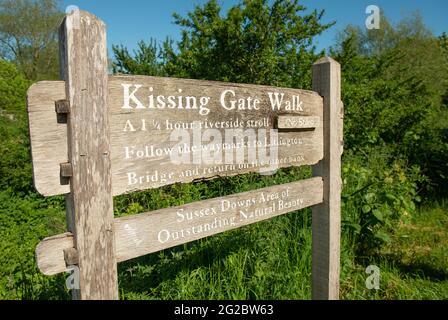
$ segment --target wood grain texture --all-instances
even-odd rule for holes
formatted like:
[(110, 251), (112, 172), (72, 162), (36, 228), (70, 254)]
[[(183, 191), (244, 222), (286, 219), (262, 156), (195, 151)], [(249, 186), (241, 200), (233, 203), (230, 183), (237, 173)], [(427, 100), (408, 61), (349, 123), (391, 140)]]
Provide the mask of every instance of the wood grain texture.
[(318, 300), (335, 300), (339, 298), (340, 249), (340, 236), (341, 176), (341, 158), (343, 137), (342, 133), (343, 113), (341, 99), (341, 73), (339, 63), (330, 58), (322, 58), (313, 65), (313, 89), (322, 95), (324, 99), (324, 159), (313, 167), (313, 175), (322, 177), (324, 182), (324, 202), (312, 208), (312, 298)]
[(49, 276), (68, 271), (66, 265), (64, 255), (64, 250), (69, 249), (74, 247), (73, 235), (68, 232), (66, 233), (46, 238), (40, 242), (36, 248), (35, 253), (35, 257), (37, 266), (42, 273)]
[(60, 28), (61, 75), (65, 81), (66, 97), (70, 104), (67, 126), (68, 159), (72, 167), (72, 176), (70, 180), (70, 189), (68, 213), (71, 217), (75, 247), (78, 253), (80, 287), (79, 298), (84, 300), (97, 299), (118, 299), (118, 288), (113, 227), (113, 211), (110, 150), (109, 117), (107, 110), (107, 91), (108, 79), (107, 72), (108, 62), (107, 57), (106, 28), (103, 22), (89, 13), (81, 11), (68, 14)]
[(76, 265), (80, 264), (79, 263), (79, 256), (77, 251), (74, 247), (70, 247), (70, 248), (64, 250), (64, 259), (67, 266)]
[[(262, 86), (180, 79), (139, 76), (110, 76), (108, 90), (110, 125), (113, 194), (118, 195), (180, 182), (186, 183), (196, 180), (254, 172), (259, 172), (268, 165), (250, 166), (247, 156), (242, 166), (225, 166), (226, 162), (207, 164), (173, 164), (168, 154), (152, 154), (146, 150), (166, 150), (174, 147), (179, 141), (170, 141), (170, 135), (174, 130), (169, 130), (167, 122), (171, 124), (181, 123), (190, 124), (196, 121), (213, 125), (232, 120), (245, 124), (238, 129), (246, 130), (251, 129), (248, 125), (258, 122), (255, 129), (256, 139), (263, 140), (257, 129), (273, 129), (278, 116), (284, 115), (322, 118), (323, 99), (317, 94), (310, 91)], [(56, 127), (61, 131), (53, 132), (53, 140), (58, 138), (58, 143), (49, 144), (40, 138), (46, 136), (45, 132), (49, 123), (54, 120), (54, 101), (47, 99), (48, 110), (40, 110), (39, 120), (33, 128), (32, 145), (38, 145), (41, 149), (33, 158), (37, 190), (45, 196), (69, 193), (69, 186), (59, 183), (59, 164), (68, 160), (63, 157), (66, 153), (64, 145), (66, 137), (63, 127)], [(323, 156), (323, 136), (322, 125), (313, 130), (300, 132), (279, 132), (278, 168), (316, 164)], [(177, 93), (180, 88), (183, 95), (199, 98), (204, 95), (212, 98), (209, 103), (210, 113), (206, 116), (199, 115), (198, 110), (176, 109), (123, 109), (123, 85), (131, 85), (130, 90), (136, 89), (134, 85), (142, 85), (134, 96), (147, 106), (148, 94), (169, 96)], [(220, 106), (220, 94), (225, 90), (233, 90), (239, 98), (250, 96), (260, 98), (259, 110), (226, 110)], [(272, 111), (268, 92), (283, 94), (283, 109), (279, 111)], [(129, 174), (135, 174), (136, 178), (146, 176), (157, 177), (141, 183), (129, 184)], [(300, 105), (294, 110), (286, 111), (284, 105), (294, 97), (300, 98)], [(39, 96), (44, 97), (43, 91), (62, 90), (49, 83), (44, 84), (49, 87), (40, 86), (42, 93), (38, 92)], [(135, 153), (143, 151), (151, 156), (135, 157)], [(224, 140), (225, 136), (224, 129), (217, 129)], [(134, 156), (128, 159), (126, 150), (133, 152)], [(189, 129), (188, 133), (193, 138), (193, 130)], [(155, 129), (154, 124), (159, 124), (161, 129)], [(130, 132), (130, 123), (135, 131)], [(30, 113), (31, 120), (35, 113)], [(154, 88), (151, 93), (148, 88)]]
[[(166, 155), (157, 155), (148, 157), (125, 159), (125, 147), (142, 150), (146, 147), (158, 149), (174, 148), (179, 141), (171, 141), (170, 136), (173, 132), (172, 125), (198, 123), (205, 128), (208, 123), (209, 128), (216, 130), (223, 139), (230, 128), (221, 128), (228, 121), (237, 121), (243, 125), (237, 127), (243, 130), (251, 129), (249, 124), (259, 122), (254, 131), (257, 140), (263, 140), (258, 135), (258, 129), (266, 130), (274, 129), (276, 115), (283, 113), (301, 115), (322, 116), (322, 101), (320, 95), (309, 91), (251, 85), (169, 78), (134, 76), (117, 76), (110, 79), (109, 88), (109, 96), (111, 103), (111, 125), (113, 181), (113, 190), (115, 195), (153, 188), (178, 182), (186, 183), (199, 179), (233, 175), (259, 171), (270, 166), (243, 167), (235, 161), (209, 164), (192, 162), (176, 164)], [(278, 149), (279, 168), (317, 163), (323, 156), (322, 129), (317, 131), (296, 133), (286, 132), (279, 133), (279, 139), (285, 141), (300, 140), (300, 144), (281, 145)], [(176, 108), (148, 109), (148, 95), (168, 97), (173, 96), (194, 97), (198, 102), (202, 96), (211, 98), (207, 106), (210, 111), (207, 115), (200, 115), (198, 110), (186, 109), (184, 100), (182, 109)], [(227, 110), (222, 107), (221, 99), (227, 90), (227, 106), (231, 105), (229, 100), (259, 99), (258, 109), (247, 110)], [(134, 96), (147, 108), (136, 109), (136, 102), (133, 109), (123, 109), (123, 85), (130, 86), (130, 90), (140, 86)], [(130, 185), (128, 174), (135, 173), (138, 177), (149, 173), (152, 177), (156, 172), (169, 175), (165, 181), (158, 179)], [(283, 95), (284, 106), (281, 111), (273, 111), (268, 93)], [(296, 110), (285, 111), (285, 100), (292, 101), (294, 97), (302, 103)], [(132, 123), (136, 132), (123, 132), (128, 120)], [(190, 142), (193, 142), (194, 130), (186, 129), (190, 137)], [(140, 130), (142, 119), (146, 122), (145, 131)], [(235, 167), (230, 166), (224, 169), (225, 164), (236, 164)], [(208, 138), (204, 141), (199, 147), (208, 144)], [(247, 157), (241, 164), (250, 164)], [(160, 125), (160, 129), (154, 128), (154, 124)], [(224, 158), (224, 150), (218, 153)], [(248, 149), (242, 149), (246, 155)], [(194, 155), (189, 156), (193, 161)], [(261, 160), (257, 157), (256, 162)]]
[(67, 137), (67, 125), (61, 119), (55, 111), (55, 101), (62, 100), (66, 98), (64, 81), (43, 81), (32, 85), (29, 89), (27, 95), (27, 108), (29, 120), (29, 125), (33, 171), (33, 178), (35, 189), (44, 196), (48, 196), (68, 193), (70, 190), (69, 181), (60, 177), (60, 163), (68, 162)]
[[(322, 202), (323, 196), (323, 183), (321, 178), (317, 177), (295, 182), (207, 200), (130, 216), (114, 219), (114, 226), (116, 246), (116, 258), (119, 262), (162, 250), (219, 233), (234, 229), (317, 204)], [(39, 267), (46, 274), (55, 274), (66, 271), (66, 264), (63, 252), (73, 247), (73, 236), (70, 233), (44, 240), (36, 254)], [(163, 230), (168, 230), (174, 237), (162, 243), (159, 238), (161, 232), (162, 236), (161, 240), (165, 240)]]

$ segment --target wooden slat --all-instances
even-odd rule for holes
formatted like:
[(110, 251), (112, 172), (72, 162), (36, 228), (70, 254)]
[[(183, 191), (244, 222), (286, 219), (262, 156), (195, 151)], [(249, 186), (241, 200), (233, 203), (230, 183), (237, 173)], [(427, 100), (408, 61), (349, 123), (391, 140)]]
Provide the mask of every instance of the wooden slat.
[(35, 255), (37, 266), (42, 273), (46, 275), (54, 275), (59, 273), (68, 271), (66, 265), (64, 255), (64, 250), (69, 249), (74, 247), (73, 235), (70, 232), (46, 238), (40, 242), (36, 248), (36, 252)]
[[(180, 79), (139, 76), (110, 76), (109, 81), (109, 101), (113, 194), (118, 195), (125, 193), (159, 187), (177, 182), (187, 183), (199, 179), (233, 175), (260, 171), (260, 167), (244, 166), (234, 168), (229, 166), (200, 164), (173, 164), (168, 154), (147, 157), (126, 159), (126, 146), (135, 153), (146, 148), (173, 148), (178, 142), (169, 140), (172, 130), (166, 129), (166, 123), (192, 123), (196, 120), (213, 124), (231, 120), (237, 120), (244, 123), (243, 130), (249, 129), (247, 123), (265, 120), (267, 124), (266, 129), (273, 129), (278, 115), (322, 118), (322, 98), (316, 93), (303, 90), (278, 88), (262, 86)], [(34, 124), (32, 128), (31, 145), (38, 151), (33, 153), (35, 184), (38, 192), (45, 196), (64, 194), (70, 191), (66, 180), (61, 184), (59, 174), (59, 163), (67, 162), (66, 135), (65, 128), (62, 124), (52, 129), (55, 125), (54, 96), (64, 100), (63, 86), (45, 82), (28, 93), (34, 102), (39, 96), (39, 110), (34, 103), (29, 105), (30, 121)], [(317, 163), (323, 156), (323, 132), (320, 126), (313, 130), (301, 132), (282, 132), (278, 134), (281, 144), (278, 151), (279, 167), (310, 165)], [(179, 94), (178, 90), (183, 89), (182, 95), (199, 98), (206, 95), (212, 97), (209, 103), (210, 113), (206, 116), (199, 115), (198, 110), (172, 109), (123, 109), (124, 99), (124, 85), (130, 86), (131, 93), (137, 84), (141, 86), (134, 96), (147, 106), (148, 96), (152, 87), (154, 95), (164, 95)], [(259, 110), (225, 110), (220, 103), (220, 95), (225, 90), (232, 90), (237, 94), (236, 98), (249, 97), (260, 97)], [(280, 95), (284, 93), (282, 110), (272, 110), (268, 93)], [(149, 175), (158, 178), (130, 186), (128, 173), (137, 177)], [(286, 111), (285, 101), (295, 100), (296, 110)], [(129, 132), (128, 120), (136, 131)], [(54, 94), (44, 101), (42, 100), (50, 91)], [(225, 137), (224, 129), (219, 129), (220, 134)], [(146, 131), (141, 131), (143, 120)], [(154, 127), (161, 125), (161, 131)], [(193, 130), (187, 130), (191, 136)], [(48, 127), (53, 131), (47, 133)], [(56, 95), (55, 90), (61, 90)]]
[(108, 82), (108, 65), (105, 23), (89, 13), (81, 11), (68, 14), (61, 25), (60, 32), (61, 74), (65, 81), (67, 97), (70, 107), (67, 124), (68, 159), (72, 169), (70, 180), (70, 193), (67, 200), (72, 204), (67, 210), (72, 224), (75, 245), (78, 255), (79, 277), (79, 291), (75, 297), (85, 300), (98, 299), (105, 300), (118, 299), (118, 290), (117, 269), (115, 257), (115, 244), (113, 230), (113, 209), (110, 146), (109, 119), (107, 98)]
[(313, 207), (312, 228), (312, 293), (313, 299), (322, 300), (334, 300), (339, 298), (340, 245), (340, 224), (341, 186), (341, 158), (343, 137), (342, 133), (343, 113), (341, 99), (341, 76), (339, 63), (330, 58), (322, 58), (313, 65), (313, 89), (320, 93), (324, 98), (324, 158), (320, 163), (313, 167), (313, 176), (322, 176), (324, 183), (324, 203)]
[[(322, 116), (322, 99), (318, 94), (309, 91), (250, 85), (168, 78), (133, 76), (118, 76), (110, 79), (109, 90), (111, 105), (111, 131), (113, 162), (113, 186), (114, 194), (119, 194), (157, 187), (177, 182), (190, 182), (197, 179), (240, 174), (260, 171), (260, 167), (246, 168), (237, 166), (217, 171), (207, 171), (220, 165), (213, 165), (191, 163), (174, 165), (169, 156), (158, 156), (138, 159), (134, 157), (125, 161), (125, 147), (135, 147), (135, 150), (144, 150), (144, 146), (158, 148), (175, 147), (178, 142), (170, 142), (170, 136), (174, 130), (166, 124), (201, 122), (211, 125), (231, 120), (239, 120), (245, 130), (249, 127), (247, 123), (266, 119), (267, 125), (262, 128), (274, 129), (276, 115), (281, 112), (299, 115)], [(288, 132), (280, 133), (280, 139), (287, 141), (300, 140), (301, 144), (281, 145), (278, 151), (278, 157), (281, 162), (279, 167), (284, 167), (317, 163), (323, 156), (322, 129), (311, 132), (292, 133)], [(149, 107), (148, 95), (159, 96), (178, 96), (181, 89), (183, 97), (189, 96), (194, 97), (199, 101), (201, 97), (211, 97), (207, 106), (211, 112), (206, 115), (200, 115), (198, 110), (176, 109), (136, 109), (136, 102), (132, 103), (134, 109), (123, 109), (123, 85), (135, 90), (137, 85), (141, 86), (134, 95), (145, 107)], [(230, 105), (230, 99), (236, 100), (248, 98), (259, 99), (258, 110), (227, 110), (222, 107), (221, 97), (227, 91), (227, 105)], [(131, 172), (141, 176), (148, 172), (151, 176), (155, 173), (174, 174), (165, 181), (159, 180), (129, 185), (127, 176)], [(272, 111), (269, 94), (274, 98), (274, 94), (283, 95), (283, 107), (281, 111)], [(297, 110), (286, 111), (285, 101), (296, 101)], [(128, 120), (134, 125), (135, 132), (123, 132)], [(146, 131), (139, 131), (143, 119), (146, 123)], [(225, 129), (217, 129), (223, 138), (226, 134)], [(161, 130), (156, 129), (153, 125), (161, 125)], [(192, 136), (192, 130), (186, 130)]]
[[(182, 244), (191, 241), (267, 219), (316, 204), (322, 202), (322, 178), (317, 178), (311, 179), (228, 196), (185, 205), (117, 219), (115, 223), (115, 229), (117, 240), (117, 260), (122, 261)], [(169, 230), (172, 235), (169, 241), (164, 242), (168, 233), (161, 230)], [(205, 215), (202, 217), (197, 217), (187, 221), (187, 215)], [(268, 198), (270, 195), (276, 199), (263, 201), (263, 197)], [(228, 204), (237, 206), (232, 209), (226, 210)], [(213, 228), (214, 224), (218, 225), (215, 229), (205, 230), (209, 226)], [(280, 203), (284, 204), (289, 203), (291, 207), (283, 207)], [(224, 226), (225, 222), (230, 224)], [(202, 227), (203, 232), (199, 232)]]
[(64, 194), (70, 192), (69, 181), (60, 177), (60, 164), (68, 161), (67, 138), (67, 128), (66, 121), (60, 121), (60, 118), (55, 111), (55, 101), (62, 100), (66, 98), (64, 81), (44, 81), (32, 85), (29, 89), (27, 95), (27, 107), (28, 111), (33, 171), (33, 178), (35, 189), (41, 194), (45, 196)]
[[(124, 261), (219, 233), (237, 228), (321, 203), (323, 195), (323, 183), (321, 178), (316, 177), (309, 179), (228, 196), (201, 201), (184, 205), (126, 217), (116, 218), (114, 224), (116, 247), (116, 258), (118, 262)], [(66, 263), (64, 259), (64, 250), (73, 247), (73, 238), (69, 233), (55, 238), (45, 239), (36, 252), (39, 267), (46, 274), (54, 274), (66, 271)], [(166, 233), (162, 230), (169, 230), (172, 235), (180, 235), (177, 239), (172, 238), (165, 242)], [(192, 214), (195, 218), (191, 220), (186, 219), (187, 214)], [(234, 204), (233, 208), (227, 210), (228, 204)], [(193, 234), (193, 230), (199, 231), (201, 227), (203, 231)], [(234, 223), (224, 225), (225, 221)]]

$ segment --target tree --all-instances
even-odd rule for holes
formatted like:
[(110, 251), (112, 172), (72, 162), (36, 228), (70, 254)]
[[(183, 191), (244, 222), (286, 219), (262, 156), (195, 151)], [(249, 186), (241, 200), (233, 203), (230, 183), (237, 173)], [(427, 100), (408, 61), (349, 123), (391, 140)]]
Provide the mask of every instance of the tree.
[[(306, 8), (298, 4), (298, 1), (276, 0), (271, 4), (266, 0), (245, 0), (240, 4), (231, 8), (224, 17), (221, 13), (221, 9), (216, 0), (211, 0), (202, 6), (197, 6), (186, 18), (174, 13), (175, 23), (182, 28), (182, 37), (175, 49), (170, 41), (165, 41), (157, 56), (153, 45), (141, 46), (133, 58), (124, 49), (114, 50), (116, 65), (123, 66), (126, 73), (132, 70), (154, 72), (159, 69), (150, 67), (148, 71), (139, 65), (162, 65), (165, 74), (178, 77), (248, 83), (277, 85), (309, 88), (311, 84), (311, 64), (321, 55), (315, 53), (314, 38), (332, 25), (320, 23), (324, 11), (314, 11), (309, 14), (303, 14)], [(144, 59), (141, 57), (149, 57), (150, 62)]]
[(112, 45), (112, 50), (116, 59), (112, 63), (113, 73), (130, 74), (143, 75), (160, 76), (164, 75), (163, 65), (160, 61), (161, 53), (155, 40), (151, 39), (147, 45), (143, 40), (138, 43), (138, 49), (134, 51), (133, 55), (130, 54), (128, 49), (123, 46)]
[(25, 102), (26, 92), (30, 84), (17, 69), (15, 65), (9, 62), (0, 59), (0, 113), (6, 113), (12, 116), (23, 115), (25, 112)]
[(30, 82), (19, 72), (14, 64), (0, 59), (0, 134), (1, 138), (0, 149), (0, 190), (10, 189), (15, 193), (19, 193), (23, 192), (27, 193), (32, 191), (32, 184), (31, 165), (29, 148), (28, 125), (26, 114), (26, 92), (29, 86)]
[(364, 30), (350, 25), (339, 38), (338, 48), (331, 52), (342, 65), (343, 87), (342, 91), (345, 109), (344, 137), (346, 150), (365, 153), (376, 152), (381, 148), (396, 158), (404, 158), (409, 165), (417, 165), (436, 187), (437, 192), (448, 192), (447, 187), (448, 168), (445, 163), (448, 150), (448, 136), (445, 131), (448, 125), (446, 108), (443, 106), (448, 92), (448, 64), (443, 48), (443, 37), (437, 38), (427, 29), (417, 13), (393, 26), (383, 16), (382, 25), (386, 30)]
[(302, 14), (307, 9), (296, 1), (277, 0), (271, 4), (266, 0), (245, 0), (239, 5), (232, 7), (224, 17), (221, 16), (221, 7), (213, 0), (207, 3), (202, 7), (198, 7), (185, 18), (175, 14), (175, 23), (182, 27), (182, 39), (178, 45), (179, 51), (177, 55), (168, 53), (168, 61), (167, 68), (168, 72), (180, 76), (215, 80), (301, 87), (310, 87), (310, 66), (317, 57), (313, 43), (314, 38), (333, 24), (324, 25), (320, 21), (325, 11), (314, 11), (310, 14)]
[(442, 48), (447, 64), (448, 62), (448, 36), (446, 32), (443, 32), (441, 36), (439, 37), (439, 41), (440, 47)]
[(338, 37), (339, 46), (348, 38), (353, 38), (357, 53), (365, 57), (375, 58), (389, 56), (391, 59), (394, 55), (394, 60), (388, 60), (389, 67), (382, 72), (382, 77), (389, 79), (402, 79), (411, 77), (422, 80), (420, 85), (425, 87), (429, 92), (429, 96), (435, 97), (435, 99), (440, 99), (440, 95), (445, 91), (448, 74), (447, 64), (444, 60), (443, 43), (443, 36), (439, 38), (435, 37), (430, 30), (426, 27), (420, 14), (417, 12), (402, 20), (395, 27), (390, 23), (386, 16), (382, 17), (380, 30), (369, 30), (358, 27), (348, 26)]
[(0, 57), (13, 62), (17, 65), (20, 71), (30, 80), (49, 79), (57, 78), (58, 74), (58, 39), (57, 34), (58, 26), (61, 21), (63, 16), (59, 9), (58, 0), (0, 0)]

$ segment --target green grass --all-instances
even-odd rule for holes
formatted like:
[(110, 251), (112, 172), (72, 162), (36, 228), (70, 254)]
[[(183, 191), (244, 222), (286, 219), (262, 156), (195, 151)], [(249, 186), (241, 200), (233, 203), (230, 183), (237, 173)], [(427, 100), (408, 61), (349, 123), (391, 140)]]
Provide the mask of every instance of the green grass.
[[(343, 280), (342, 293), (343, 298), (350, 299), (448, 299), (448, 202), (443, 202), (423, 206), (405, 223), (401, 223), (397, 226), (391, 243), (369, 261), (356, 265)], [(366, 290), (364, 286), (366, 274), (363, 274), (363, 267), (368, 264), (377, 264), (381, 271), (381, 285), (380, 290)]]
[[(119, 264), (119, 289), (121, 299), (311, 299), (311, 212), (309, 208), (266, 221)], [(341, 299), (448, 299), (448, 201), (420, 207), (405, 220), (394, 227), (389, 244), (370, 255), (356, 255), (347, 232), (343, 227), (341, 261)], [(60, 198), (43, 199), (38, 197), (20, 198), (1, 190), (0, 195), (0, 299), (69, 299), (70, 295), (64, 288), (66, 275), (47, 277), (40, 274), (34, 262), (34, 248), (43, 237), (63, 232), (65, 228), (65, 217), (63, 203)], [(286, 182), (307, 176), (310, 171), (294, 170), (281, 171), (272, 179), (249, 175), (227, 179), (184, 185), (177, 185), (115, 199), (116, 212), (125, 215), (199, 200), (247, 190)], [(365, 284), (367, 275), (365, 270), (368, 265), (377, 265), (381, 271), (380, 290), (367, 290)], [(343, 211), (344, 218), (355, 213)]]
[(302, 227), (307, 219), (303, 219), (304, 215), (309, 216), (309, 210), (277, 218), (238, 230), (226, 233), (171, 250), (167, 250), (159, 255), (144, 257), (120, 265), (120, 289), (123, 298), (160, 299), (297, 299), (309, 297), (310, 288), (309, 280), (311, 273), (311, 260), (310, 253), (311, 241), (308, 227)]
[[(311, 295), (311, 244), (310, 213), (308, 209), (303, 211), (244, 228), (159, 254), (134, 260), (120, 265), (120, 283), (121, 297), (125, 299), (309, 299)], [(341, 280), (341, 299), (448, 299), (448, 242), (448, 227), (447, 202), (429, 207), (422, 207), (408, 223), (398, 226), (390, 244), (369, 259), (357, 261), (353, 257), (353, 253), (343, 249), (341, 260), (342, 265)], [(368, 290), (365, 285), (366, 275), (365, 268), (371, 264), (379, 266), (381, 273), (380, 290)]]

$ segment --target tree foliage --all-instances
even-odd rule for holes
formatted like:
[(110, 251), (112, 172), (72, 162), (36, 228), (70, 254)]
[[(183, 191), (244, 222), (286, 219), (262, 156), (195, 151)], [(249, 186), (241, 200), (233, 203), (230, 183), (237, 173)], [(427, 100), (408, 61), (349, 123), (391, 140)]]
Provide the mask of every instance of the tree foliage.
[(239, 5), (231, 8), (226, 15), (222, 18), (220, 8), (216, 1), (210, 1), (203, 7), (198, 7), (185, 18), (175, 14), (175, 21), (182, 29), (182, 40), (179, 44), (179, 53), (170, 52), (167, 68), (169, 73), (184, 77), (189, 77), (236, 82), (240, 82), (298, 87), (309, 86), (309, 68), (316, 58), (313, 39), (332, 25), (320, 22), (324, 12), (314, 11), (310, 14), (304, 14), (306, 8), (295, 1), (276, 0), (271, 4), (265, 0), (250, 1), (246, 0)]
[(0, 190), (10, 190), (14, 193), (23, 195), (33, 192), (31, 166), (29, 147), (29, 139), (28, 124), (26, 114), (26, 92), (30, 82), (24, 78), (12, 63), (0, 60), (0, 135), (1, 139), (0, 148)]
[(161, 55), (160, 51), (155, 40), (152, 38), (148, 44), (141, 40), (138, 44), (138, 49), (134, 51), (132, 55), (127, 48), (122, 45), (112, 45), (112, 50), (114, 54), (115, 58), (112, 64), (113, 73), (117, 74), (134, 74), (141, 75), (164, 76), (163, 64), (160, 61)]
[(444, 37), (437, 38), (425, 27), (419, 15), (413, 15), (393, 27), (386, 18), (382, 18), (382, 30), (365, 30), (350, 26), (340, 35), (338, 47), (331, 52), (342, 65), (343, 83), (343, 97), (346, 117), (344, 135), (347, 149), (356, 152), (368, 153), (382, 146), (393, 154), (395, 158), (404, 158), (409, 166), (416, 165), (421, 168), (423, 174), (430, 178), (431, 183), (424, 186), (428, 192), (431, 187), (441, 193), (447, 192), (448, 178), (447, 157), (448, 153), (446, 95), (448, 91), (448, 62), (444, 45)]
[[(158, 49), (153, 42), (147, 45), (140, 43), (136, 54), (132, 58), (124, 47), (113, 47), (118, 72), (144, 71), (152, 75), (162, 73), (172, 76), (200, 79), (275, 85), (293, 87), (310, 87), (310, 72), (311, 66), (318, 56), (313, 45), (313, 39), (332, 25), (320, 22), (325, 11), (314, 11), (309, 14), (303, 12), (307, 9), (296, 1), (277, 0), (272, 3), (266, 0), (246, 0), (230, 9), (224, 16), (217, 1), (211, 0), (202, 6), (198, 6), (184, 18), (174, 13), (175, 23), (181, 27), (182, 38), (173, 49), (173, 42), (167, 41)], [(149, 66), (161, 66), (165, 72), (156, 67), (145, 69), (144, 65)]]
[(0, 59), (0, 113), (6, 113), (12, 115), (24, 114), (25, 108), (25, 104), (24, 97), (26, 96), (26, 92), (30, 84), (30, 81), (26, 80), (23, 76), (17, 69), (15, 65), (6, 61)]
[(57, 0), (0, 0), (0, 57), (13, 62), (18, 66), (19, 70), (25, 74), (26, 78), (33, 80), (48, 79), (53, 79), (57, 77), (58, 73), (58, 53), (57, 30), (63, 16), (59, 8), (59, 4)]

